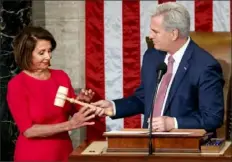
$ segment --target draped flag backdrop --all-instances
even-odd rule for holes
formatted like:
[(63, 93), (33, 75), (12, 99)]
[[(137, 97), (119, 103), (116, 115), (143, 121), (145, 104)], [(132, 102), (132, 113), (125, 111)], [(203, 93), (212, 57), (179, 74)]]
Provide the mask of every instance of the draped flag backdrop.
[[(87, 0), (86, 3), (86, 88), (90, 88), (96, 92), (94, 100), (105, 99), (111, 100), (131, 95), (140, 82), (140, 69), (143, 55), (147, 47), (145, 38), (149, 33), (150, 16), (156, 7), (157, 4), (169, 1), (176, 1), (174, 0), (162, 0), (154, 1), (132, 0), (114, 1), (92, 0)], [(231, 24), (232, 4), (231, 0), (222, 1), (204, 0), (187, 0), (189, 1), (176, 0), (185, 6), (190, 13), (191, 19), (191, 31), (206, 31), (204, 32), (221, 31), (227, 32), (231, 31)], [(95, 120), (96, 124), (87, 128), (87, 140), (96, 140), (103, 139), (102, 134), (104, 131), (115, 130), (122, 128), (140, 128), (143, 121), (143, 115), (138, 115), (136, 116), (122, 119), (112, 120), (108, 117), (104, 118), (98, 118)]]

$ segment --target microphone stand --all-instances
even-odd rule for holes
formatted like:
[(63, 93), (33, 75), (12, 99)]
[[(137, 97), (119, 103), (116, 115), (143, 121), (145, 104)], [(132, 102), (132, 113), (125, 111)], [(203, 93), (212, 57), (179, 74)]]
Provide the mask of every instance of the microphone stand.
[(152, 119), (153, 113), (154, 107), (153, 109), (155, 101), (157, 95), (158, 87), (159, 84), (162, 78), (163, 74), (161, 70), (159, 70), (157, 78), (157, 82), (156, 87), (154, 92), (154, 96), (152, 104), (152, 107), (150, 115), (150, 120), (149, 135), (149, 155), (152, 155), (153, 151), (152, 136)]

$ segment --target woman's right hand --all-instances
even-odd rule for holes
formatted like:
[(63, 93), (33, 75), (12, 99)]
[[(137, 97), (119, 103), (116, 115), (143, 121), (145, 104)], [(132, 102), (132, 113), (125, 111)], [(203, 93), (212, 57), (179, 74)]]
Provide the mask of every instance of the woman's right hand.
[(71, 130), (79, 128), (83, 126), (89, 125), (93, 125), (96, 123), (94, 122), (90, 122), (89, 120), (93, 119), (95, 116), (94, 111), (95, 113), (95, 110), (88, 107), (82, 107), (79, 111), (75, 113), (71, 119), (69, 121), (69, 128), (67, 129)]

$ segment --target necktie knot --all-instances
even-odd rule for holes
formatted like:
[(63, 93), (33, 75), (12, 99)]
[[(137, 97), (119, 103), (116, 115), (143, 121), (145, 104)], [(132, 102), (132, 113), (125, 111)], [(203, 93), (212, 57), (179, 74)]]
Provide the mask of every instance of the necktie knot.
[(168, 63), (174, 63), (175, 59), (174, 61), (174, 58), (170, 55), (168, 59)]

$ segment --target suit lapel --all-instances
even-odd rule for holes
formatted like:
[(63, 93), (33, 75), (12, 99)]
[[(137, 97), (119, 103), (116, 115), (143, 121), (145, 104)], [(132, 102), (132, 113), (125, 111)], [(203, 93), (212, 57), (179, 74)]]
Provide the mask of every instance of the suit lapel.
[(193, 50), (192, 45), (193, 47), (192, 41), (190, 41), (189, 45), (186, 50), (180, 63), (176, 73), (169, 92), (169, 96), (168, 96), (167, 100), (163, 114), (165, 114), (169, 107), (169, 105), (171, 102), (174, 96), (174, 94), (175, 94), (185, 75), (188, 70), (189, 66), (189, 60), (191, 57)]

